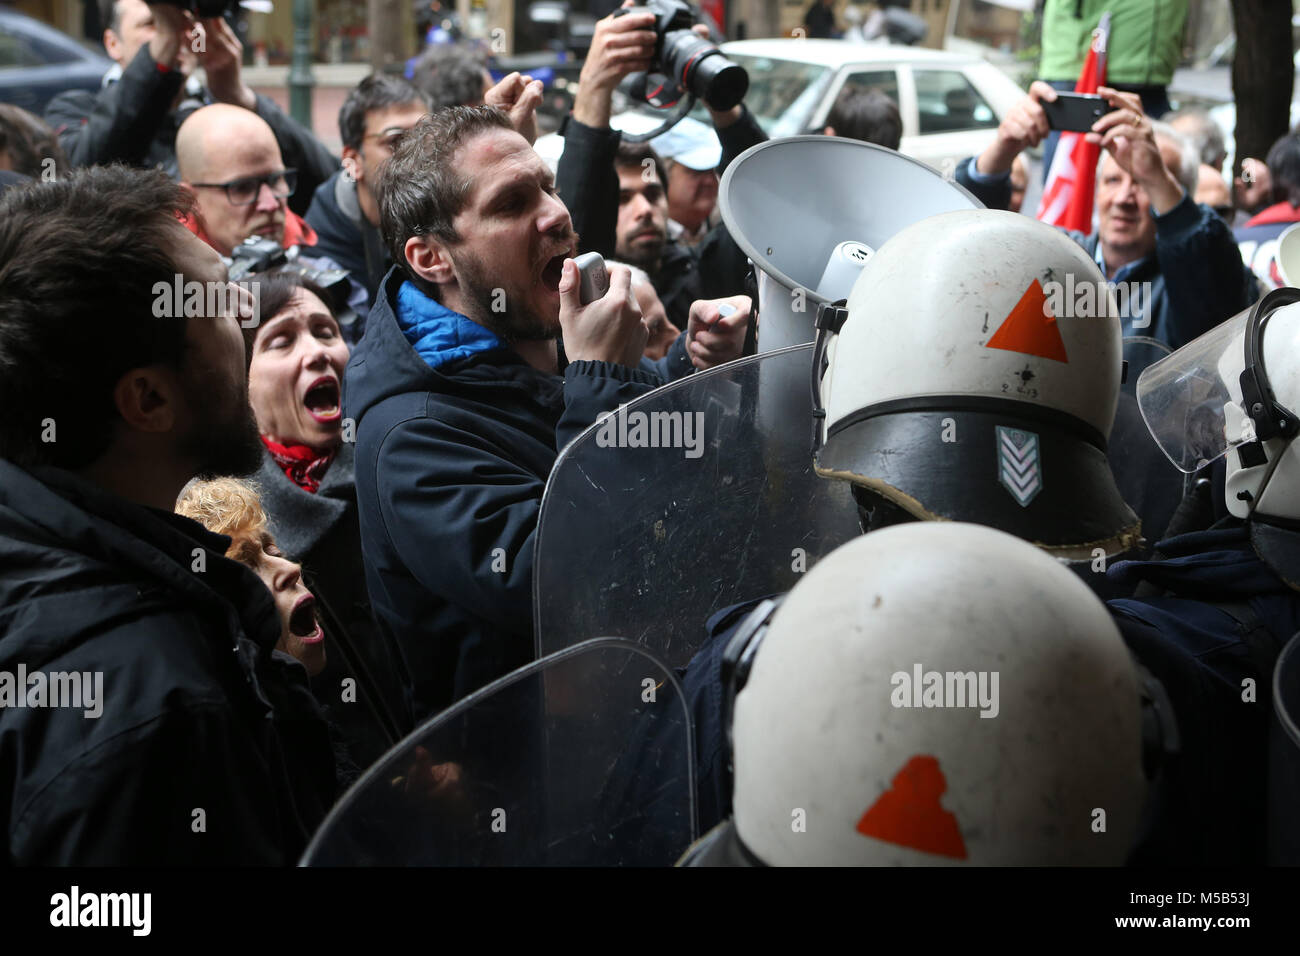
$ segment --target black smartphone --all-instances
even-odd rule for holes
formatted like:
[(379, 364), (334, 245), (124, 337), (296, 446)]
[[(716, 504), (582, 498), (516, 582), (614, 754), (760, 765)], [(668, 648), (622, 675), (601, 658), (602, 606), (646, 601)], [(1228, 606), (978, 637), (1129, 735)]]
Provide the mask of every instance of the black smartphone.
[(1089, 132), (1096, 121), (1113, 109), (1101, 96), (1094, 94), (1080, 94), (1064, 92), (1058, 92), (1055, 102), (1041, 102), (1051, 128), (1060, 131)]

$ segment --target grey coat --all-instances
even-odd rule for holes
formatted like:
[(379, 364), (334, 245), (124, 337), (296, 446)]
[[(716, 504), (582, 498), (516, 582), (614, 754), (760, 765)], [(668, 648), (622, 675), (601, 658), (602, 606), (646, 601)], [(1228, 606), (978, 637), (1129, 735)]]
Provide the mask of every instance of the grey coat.
[[(317, 599), (318, 616), (326, 635), (327, 666), (312, 682), (313, 691), (344, 738), (351, 756), (364, 768), (382, 755), (395, 740), (413, 729), (406, 668), (400, 652), (375, 626), (365, 583), (353, 472), (354, 446), (344, 442), (314, 495), (293, 484), (268, 453), (254, 479), (270, 522), (270, 529), (283, 554), (303, 565), (305, 581)], [(369, 693), (370, 682), (357, 674), (358, 661), (373, 681), (376, 693)], [(355, 678), (355, 699), (347, 692), (344, 680)], [(387, 713), (383, 718), (375, 716), (376, 705)]]

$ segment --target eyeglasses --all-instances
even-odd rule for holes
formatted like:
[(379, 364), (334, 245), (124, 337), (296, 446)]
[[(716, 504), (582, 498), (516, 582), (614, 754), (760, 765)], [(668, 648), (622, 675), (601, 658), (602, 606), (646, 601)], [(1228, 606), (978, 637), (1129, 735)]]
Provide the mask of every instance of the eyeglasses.
[(290, 168), (260, 176), (240, 178), (223, 183), (191, 183), (193, 187), (208, 188), (220, 188), (225, 190), (227, 198), (231, 205), (240, 206), (252, 204), (258, 199), (262, 185), (266, 184), (276, 198), (286, 198), (294, 192), (296, 185), (296, 169)]

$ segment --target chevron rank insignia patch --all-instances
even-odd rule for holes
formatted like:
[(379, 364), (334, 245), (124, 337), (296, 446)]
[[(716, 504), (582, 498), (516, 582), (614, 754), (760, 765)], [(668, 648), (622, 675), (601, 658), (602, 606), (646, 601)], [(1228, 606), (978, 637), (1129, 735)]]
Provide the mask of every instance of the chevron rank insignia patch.
[(1022, 507), (1027, 507), (1042, 489), (1042, 479), (1038, 436), (1032, 432), (996, 426), (998, 448), (999, 480)]

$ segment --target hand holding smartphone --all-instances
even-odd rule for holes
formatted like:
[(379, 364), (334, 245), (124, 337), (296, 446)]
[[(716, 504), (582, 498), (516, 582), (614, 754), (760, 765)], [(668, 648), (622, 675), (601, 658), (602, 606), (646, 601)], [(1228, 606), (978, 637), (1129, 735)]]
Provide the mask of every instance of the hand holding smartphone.
[(1085, 132), (1091, 131), (1093, 124), (1104, 115), (1114, 109), (1100, 95), (1059, 92), (1054, 102), (1042, 101), (1041, 106), (1046, 115), (1050, 127), (1057, 131)]

